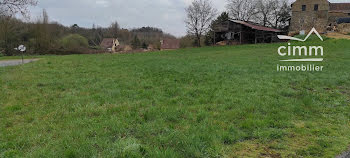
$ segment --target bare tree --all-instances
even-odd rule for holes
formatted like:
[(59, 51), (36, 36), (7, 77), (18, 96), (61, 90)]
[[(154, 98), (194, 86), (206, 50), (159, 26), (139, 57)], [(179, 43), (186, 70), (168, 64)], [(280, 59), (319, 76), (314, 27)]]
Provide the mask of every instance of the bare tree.
[(232, 18), (237, 19), (235, 20), (249, 21), (258, 13), (256, 9), (256, 4), (257, 6), (256, 0), (227, 0), (227, 3), (226, 8)]
[(50, 49), (51, 45), (51, 41), (49, 25), (49, 17), (45, 9), (43, 9), (42, 14), (42, 19), (38, 19), (38, 21), (36, 22), (34, 31), (35, 35), (34, 37), (35, 41), (35, 51), (40, 53), (44, 53)]
[(201, 39), (202, 35), (206, 33), (208, 31), (211, 21), (216, 17), (217, 11), (216, 9), (211, 6), (213, 6), (210, 0), (194, 0), (190, 6), (186, 8), (187, 17), (186, 18), (185, 22), (187, 26), (187, 30), (190, 35), (194, 35), (196, 39), (196, 45), (200, 47), (201, 45)]
[(12, 19), (8, 16), (1, 16), (0, 19), (0, 49), (4, 49), (2, 50), (4, 54), (9, 56), (13, 55), (15, 45), (13, 43), (17, 42), (16, 39), (14, 39), (15, 32), (17, 28), (16, 27), (16, 20), (14, 19)]
[(255, 18), (260, 24), (264, 26), (268, 26), (276, 28), (285, 29), (288, 25), (291, 15), (291, 8), (288, 0), (258, 0), (257, 2), (257, 6), (258, 14), (256, 14)]
[(272, 27), (277, 28), (284, 30), (288, 30), (289, 24), (289, 22), (291, 18), (291, 5), (289, 1), (287, 0), (280, 0), (282, 1), (276, 0), (278, 2), (274, 9), (274, 17), (272, 22), (270, 23)]
[(118, 32), (120, 29), (120, 27), (117, 21), (114, 22), (110, 25), (109, 30), (110, 36), (114, 37), (112, 38), (117, 38), (118, 34)]
[(274, 0), (272, 1), (271, 12), (271, 16), (269, 22), (268, 20), (269, 25), (275, 28), (279, 27), (278, 26), (278, 22), (280, 9), (282, 3), (279, 2), (279, 0)]
[(270, 22), (274, 17), (274, 12), (278, 6), (278, 0), (258, 0), (257, 3), (256, 8), (258, 12), (257, 13), (255, 16), (256, 16), (257, 21), (260, 21), (261, 25), (266, 26), (268, 26)]
[(28, 6), (35, 6), (37, 4), (37, 0), (0, 0), (0, 15), (8, 14), (13, 15), (17, 13), (21, 13), (24, 16), (26, 16), (28, 11)]

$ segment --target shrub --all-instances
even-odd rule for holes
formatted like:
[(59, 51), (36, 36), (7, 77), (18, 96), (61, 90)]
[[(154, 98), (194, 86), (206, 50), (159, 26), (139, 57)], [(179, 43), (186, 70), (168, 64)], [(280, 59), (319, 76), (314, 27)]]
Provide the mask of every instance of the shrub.
[(142, 44), (142, 48), (145, 49), (149, 48), (148, 47), (148, 46), (144, 41)]
[(136, 49), (140, 47), (141, 46), (141, 42), (137, 36), (134, 36), (134, 38), (131, 42), (131, 44), (134, 50), (135, 49)]
[(88, 44), (88, 40), (84, 37), (80, 35), (76, 34), (72, 34), (68, 35), (62, 38), (60, 41), (61, 46), (65, 49), (71, 50), (75, 50), (83, 48), (87, 48), (89, 46)]
[(102, 50), (104, 49), (100, 46), (90, 46), (90, 49), (97, 50)]

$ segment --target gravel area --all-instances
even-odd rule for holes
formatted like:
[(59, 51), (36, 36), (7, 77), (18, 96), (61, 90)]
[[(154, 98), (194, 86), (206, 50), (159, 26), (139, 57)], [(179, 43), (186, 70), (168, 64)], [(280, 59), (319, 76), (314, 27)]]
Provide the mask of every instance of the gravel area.
[(340, 155), (335, 158), (350, 158), (350, 146), (348, 150), (349, 151), (347, 151)]
[[(22, 64), (22, 60), (20, 59), (16, 60), (0, 60), (0, 67), (13, 66), (20, 65)], [(40, 60), (38, 59), (24, 59), (23, 62), (24, 64)]]

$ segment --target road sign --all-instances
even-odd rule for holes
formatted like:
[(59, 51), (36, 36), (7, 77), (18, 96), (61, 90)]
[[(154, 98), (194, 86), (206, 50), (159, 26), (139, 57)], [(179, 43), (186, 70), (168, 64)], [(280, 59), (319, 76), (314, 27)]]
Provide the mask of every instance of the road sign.
[(24, 62), (23, 56), (23, 52), (27, 51), (26, 50), (26, 47), (23, 45), (21, 45), (17, 48), (15, 49), (21, 51), (22, 59), (22, 65)]
[(26, 47), (24, 45), (20, 45), (18, 48), (18, 50), (22, 52), (26, 51)]

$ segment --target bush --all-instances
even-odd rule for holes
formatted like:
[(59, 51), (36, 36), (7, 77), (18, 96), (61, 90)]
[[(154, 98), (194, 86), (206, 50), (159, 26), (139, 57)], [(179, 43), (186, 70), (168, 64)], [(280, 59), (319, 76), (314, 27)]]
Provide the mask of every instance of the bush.
[(84, 37), (80, 35), (76, 34), (72, 34), (68, 35), (62, 38), (60, 41), (61, 46), (65, 49), (71, 50), (75, 50), (83, 48), (87, 48), (89, 46), (88, 44), (88, 40)]
[(140, 48), (141, 44), (141, 42), (137, 36), (134, 36), (134, 38), (131, 42), (131, 44), (134, 50), (135, 49)]
[(91, 46), (88, 48), (95, 50), (102, 50), (104, 49), (100, 46)]
[(189, 35), (187, 35), (181, 38), (180, 39), (180, 47), (183, 48), (193, 47), (193, 39), (195, 38)]
[(142, 48), (145, 49), (149, 48), (148, 47), (148, 46), (144, 41), (142, 44)]

